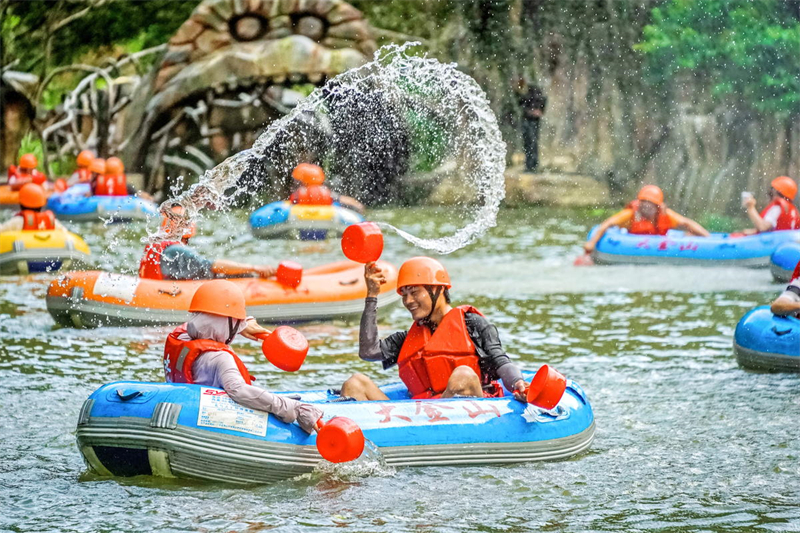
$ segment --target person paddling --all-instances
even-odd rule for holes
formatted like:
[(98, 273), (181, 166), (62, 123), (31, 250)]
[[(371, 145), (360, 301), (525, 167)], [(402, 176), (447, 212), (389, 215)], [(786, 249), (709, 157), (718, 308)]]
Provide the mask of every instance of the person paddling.
[(26, 184), (31, 183), (39, 185), (43, 187), (47, 185), (47, 178), (44, 174), (37, 170), (38, 160), (34, 154), (30, 153), (26, 153), (20, 157), (19, 163), (15, 171), (8, 179), (8, 185), (12, 191), (19, 191)]
[(28, 183), (21, 188), (19, 192), (19, 197), (20, 211), (14, 215), (11, 219), (0, 225), (0, 232), (13, 231), (28, 231), (59, 230), (66, 231), (65, 227), (55, 219), (53, 212), (49, 210), (42, 210), (46, 203), (46, 196), (42, 187), (34, 183)]
[(306, 433), (318, 430), (323, 412), (315, 406), (299, 402), (288, 397), (274, 394), (251, 384), (253, 379), (246, 366), (230, 346), (235, 337), (239, 334), (250, 340), (258, 340), (256, 336), (270, 333), (251, 317), (246, 317), (245, 297), (236, 285), (226, 280), (214, 280), (202, 284), (194, 294), (189, 309), (192, 316), (188, 322), (175, 329), (167, 338), (164, 351), (163, 363), (166, 382), (196, 384), (223, 389), (234, 401), (246, 407), (271, 413), (286, 423), (296, 422)]
[[(449, 275), (441, 263), (429, 257), (416, 257), (404, 262), (398, 274), (397, 292), (401, 294), (403, 303), (414, 321), (409, 331), (397, 332), (382, 340), (378, 339), (377, 318), (377, 297), (387, 278), (374, 261), (365, 265), (367, 292), (360, 328), (359, 355), (362, 360), (381, 362), (385, 369), (398, 364), (400, 378), (407, 387), (411, 397), (416, 399), (445, 398), (456, 396), (481, 397), (498, 397), (503, 395), (503, 389), (496, 380), (500, 379), (517, 400), (525, 402), (526, 385), (519, 370), (504, 352), (496, 328), (473, 306), (451, 307), (449, 291), (451, 287)], [(359, 400), (387, 400), (388, 398), (371, 379), (362, 374), (355, 374), (342, 384), (341, 395)]]
[(588, 253), (592, 253), (599, 241), (608, 229), (615, 226), (627, 229), (630, 234), (653, 235), (665, 235), (671, 229), (681, 229), (692, 235), (703, 237), (709, 237), (709, 232), (695, 221), (681, 215), (666, 207), (663, 192), (660, 188), (654, 185), (645, 185), (637, 195), (637, 199), (627, 205), (626, 208), (602, 222), (596, 232), (584, 244), (584, 250)]
[(750, 194), (745, 196), (742, 204), (746, 211), (748, 217), (753, 224), (755, 228), (744, 230), (744, 234), (752, 234), (764, 232), (800, 229), (800, 214), (793, 202), (797, 194), (798, 188), (796, 182), (787, 176), (781, 176), (772, 180), (769, 192), (770, 202), (760, 214), (757, 210), (755, 197)]
[[(254, 265), (225, 260), (212, 260), (202, 257), (188, 245), (189, 239), (195, 235), (195, 225), (191, 224), (183, 229), (180, 240), (165, 240), (147, 245), (140, 262), (139, 273), (140, 278), (167, 280), (183, 280), (212, 279), (216, 277), (240, 277), (255, 276), (267, 279), (276, 275), (278, 269), (269, 265)], [(161, 227), (168, 233), (176, 233), (178, 221), (164, 216)], [(175, 203), (171, 208), (172, 212), (179, 217), (183, 216), (185, 208)]]

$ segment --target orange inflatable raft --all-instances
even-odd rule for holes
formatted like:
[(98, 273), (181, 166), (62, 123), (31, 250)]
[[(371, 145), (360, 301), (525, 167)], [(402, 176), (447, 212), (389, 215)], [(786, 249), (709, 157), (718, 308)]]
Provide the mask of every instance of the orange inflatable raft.
[[(69, 273), (49, 285), (46, 301), (48, 310), (57, 323), (70, 327), (129, 326), (179, 324), (189, 319), (188, 310), (193, 294), (204, 281), (175, 281), (144, 279), (132, 276), (98, 271), (80, 271)], [(342, 261), (304, 270), (299, 286), (292, 288), (282, 285), (274, 279), (240, 278), (230, 280), (238, 285), (245, 294), (248, 314), (263, 322), (276, 323), (337, 319), (359, 316), (363, 310), (366, 290), (363, 274), (363, 265), (349, 261)], [(378, 307), (385, 306), (400, 300), (396, 291), (397, 269), (391, 264), (381, 261), (380, 266), (386, 274), (387, 280), (378, 299)]]

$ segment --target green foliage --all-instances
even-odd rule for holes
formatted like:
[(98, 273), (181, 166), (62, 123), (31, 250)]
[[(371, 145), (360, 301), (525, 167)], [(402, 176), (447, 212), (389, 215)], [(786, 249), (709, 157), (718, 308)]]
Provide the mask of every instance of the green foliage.
[(734, 217), (716, 214), (705, 214), (699, 218), (698, 223), (711, 232), (729, 233), (741, 230), (742, 228), (750, 225), (749, 221), (745, 221), (740, 217)]
[(800, 21), (790, 15), (786, 3), (778, 0), (671, 0), (666, 5), (652, 10), (652, 24), (645, 26), (643, 31), (644, 39), (635, 48), (645, 54), (650, 75), (658, 82), (668, 82), (680, 73), (691, 73), (708, 84), (717, 98), (736, 99), (758, 111), (771, 112), (800, 112)]
[[(39, 170), (44, 172), (44, 153), (41, 141), (37, 134), (30, 132), (23, 137), (18, 154), (17, 161), (24, 154), (29, 153), (33, 153), (39, 162)], [(58, 176), (66, 176), (74, 172), (76, 165), (74, 158), (67, 156), (50, 162), (50, 171), (53, 175), (48, 177), (52, 179)]]

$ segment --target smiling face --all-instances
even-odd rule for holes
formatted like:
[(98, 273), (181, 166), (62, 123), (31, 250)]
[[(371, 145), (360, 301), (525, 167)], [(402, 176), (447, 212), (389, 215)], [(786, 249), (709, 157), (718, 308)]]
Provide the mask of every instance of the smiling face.
[(421, 285), (404, 286), (400, 290), (403, 304), (410, 313), (414, 321), (418, 321), (427, 317), (432, 313), (432, 301), (429, 293), (425, 286)]

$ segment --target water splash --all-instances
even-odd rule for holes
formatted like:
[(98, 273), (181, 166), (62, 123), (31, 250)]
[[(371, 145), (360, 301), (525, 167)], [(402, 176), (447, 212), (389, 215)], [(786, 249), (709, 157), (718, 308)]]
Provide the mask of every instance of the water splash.
[(164, 203), (162, 210), (175, 203), (183, 205), (189, 218), (194, 219), (206, 208), (226, 210), (232, 198), (239, 194), (252, 194), (250, 189), (269, 172), (286, 176), (297, 163), (309, 157), (328, 163), (332, 183), (347, 191), (355, 190), (384, 200), (396, 191), (397, 183), (404, 182), (411, 188), (419, 186), (414, 177), (449, 166), (450, 172), (474, 197), (471, 207), (454, 209), (454, 215), (467, 222), (451, 235), (438, 238), (420, 238), (388, 224), (381, 224), (417, 246), (443, 254), (452, 252), (474, 241), (495, 224), (500, 203), (505, 196), (504, 179), (506, 147), (485, 93), (471, 77), (457, 70), (456, 64), (443, 64), (432, 58), (409, 56), (408, 49), (418, 43), (407, 43), (403, 45), (389, 45), (376, 52), (373, 61), (337, 76), (313, 92), (287, 115), (271, 124), (250, 149), (237, 153), (203, 175), (198, 182), (181, 195)]

